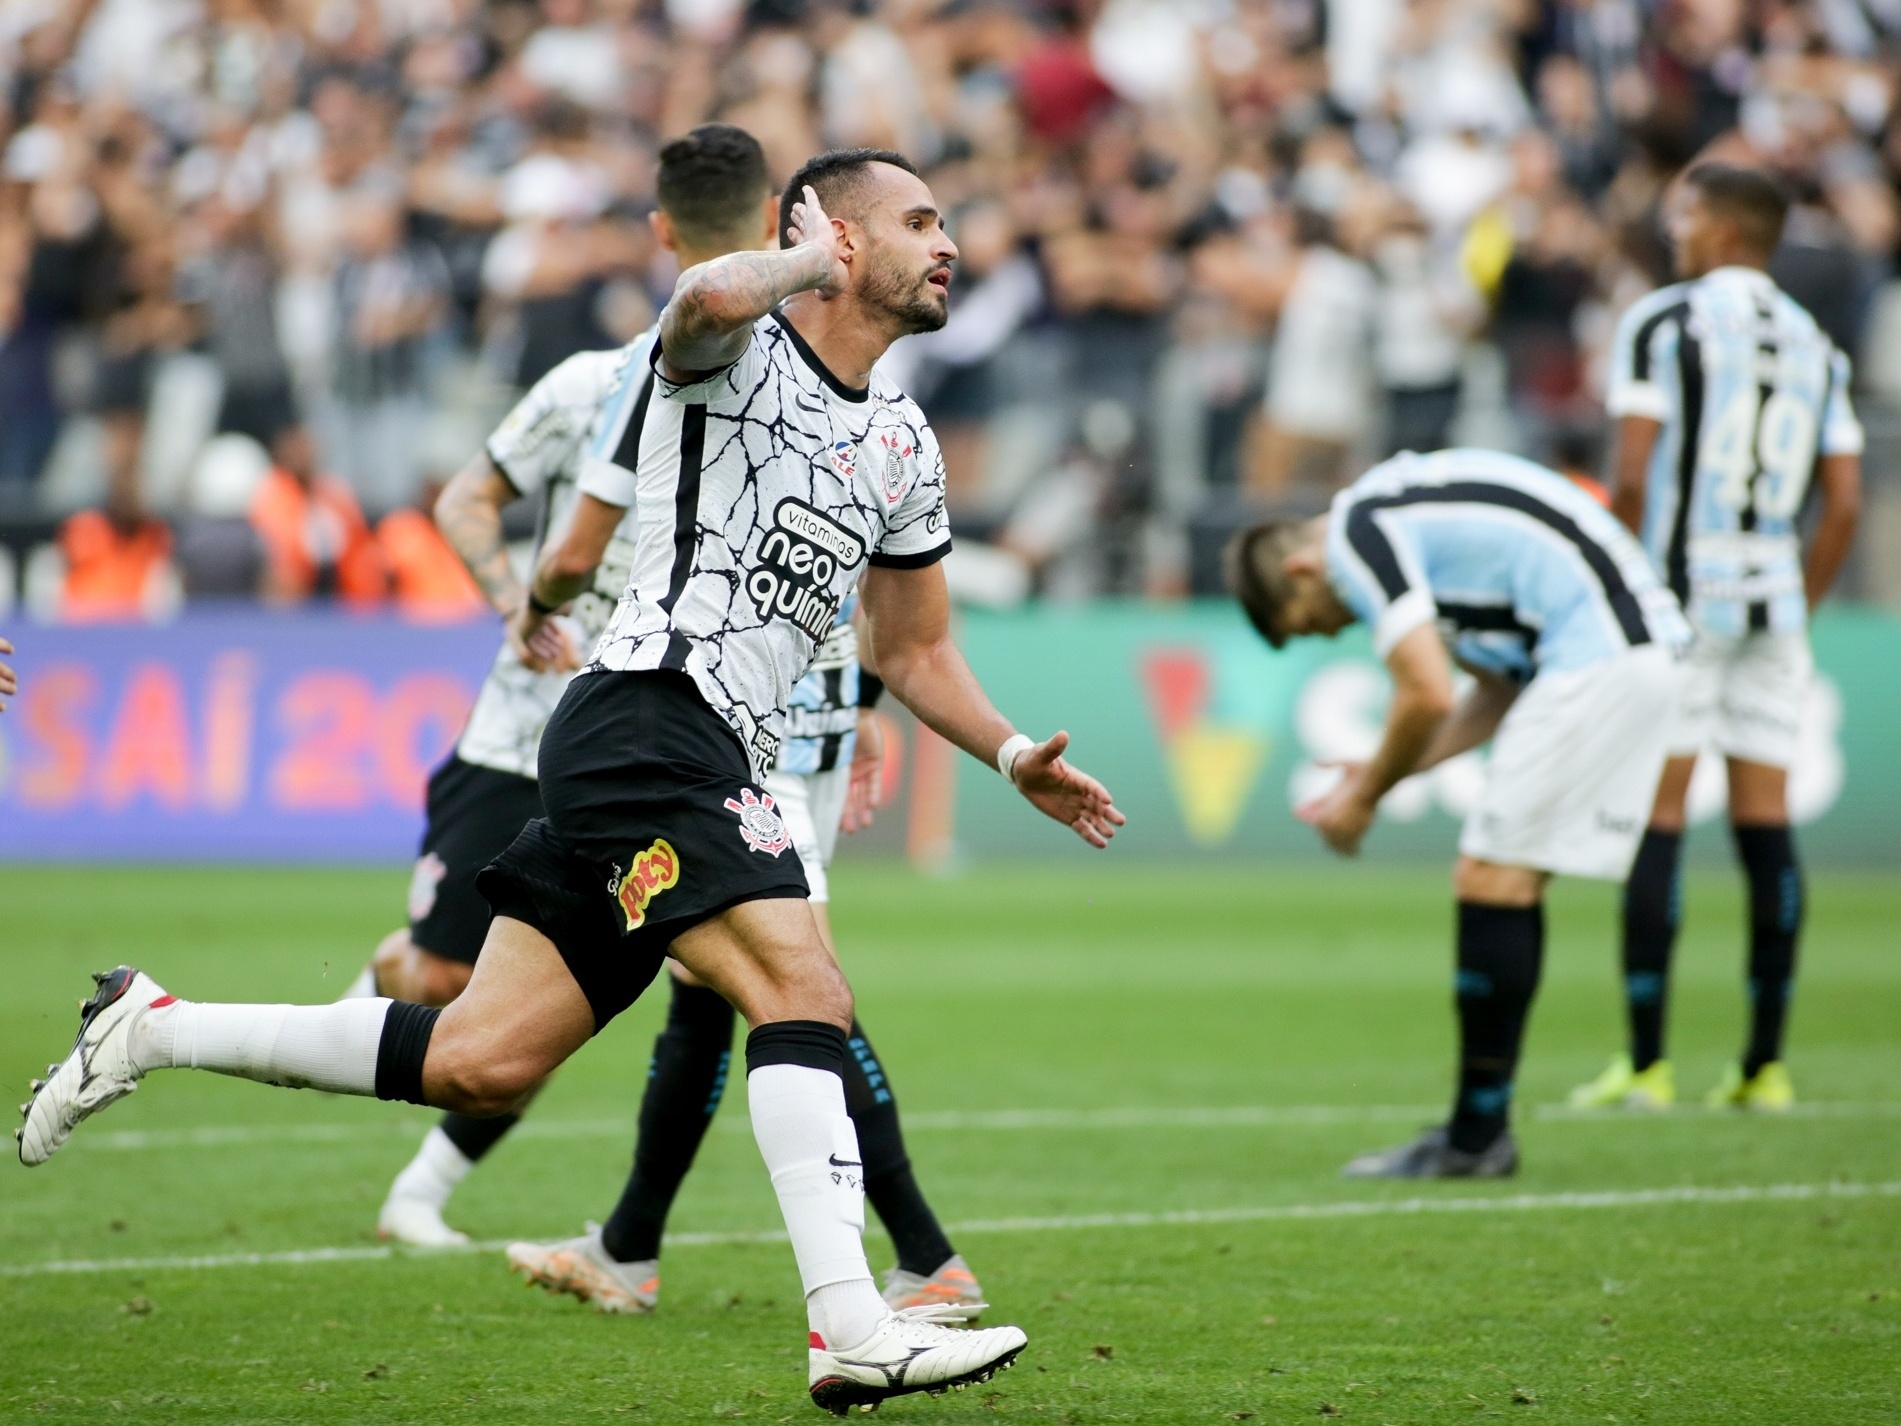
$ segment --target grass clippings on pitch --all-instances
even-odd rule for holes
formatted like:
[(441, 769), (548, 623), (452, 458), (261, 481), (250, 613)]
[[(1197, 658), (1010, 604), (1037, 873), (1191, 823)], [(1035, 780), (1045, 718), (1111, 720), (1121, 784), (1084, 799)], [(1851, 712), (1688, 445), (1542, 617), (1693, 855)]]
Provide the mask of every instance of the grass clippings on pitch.
[[(1525, 1172), (1512, 1184), (1356, 1185), (1335, 1176), (1346, 1156), (1408, 1135), (1442, 1096), (1450, 1063), (1449, 902), (1440, 874), (1372, 865), (1298, 873), (1149, 867), (1137, 878), (1108, 860), (1089, 871), (979, 870), (939, 883), (873, 865), (838, 870), (834, 906), (863, 1018), (909, 1112), (918, 1173), (997, 1305), (1032, 1336), (1019, 1368), (961, 1396), (893, 1402), (884, 1418), (925, 1422), (1444, 1422), (1893, 1422), (1901, 1336), (1901, 966), (1892, 955), (1901, 881), (1817, 875), (1791, 1056), (1804, 1112), (1772, 1123), (1694, 1110), (1644, 1119), (1551, 1111), (1567, 1087), (1597, 1070), (1618, 1038), (1609, 890), (1566, 886), (1555, 896), (1547, 980), (1519, 1085)], [(430, 1117), (413, 1108), (278, 1091), (208, 1075), (160, 1074), (37, 1171), (0, 1164), (0, 1421), (203, 1423), (824, 1420), (803, 1397), (803, 1320), (774, 1205), (747, 1132), (738, 1084), (680, 1201), (659, 1316), (609, 1319), (518, 1286), (495, 1254), (381, 1255), (372, 1234), (376, 1204)], [(66, 870), (0, 870), (8, 993), (0, 999), (0, 1075), (19, 1088), (67, 1045), (88, 970), (134, 959), (180, 995), (315, 1001), (339, 991), (402, 906), (400, 873)], [(587, 1048), (457, 1198), (450, 1217), (481, 1240), (570, 1234), (611, 1207), (626, 1161), (658, 996)], [(1741, 1034), (1740, 889), (1725, 873), (1693, 878), (1675, 1007), (1678, 1083), (1692, 1096), (1712, 1081)]]

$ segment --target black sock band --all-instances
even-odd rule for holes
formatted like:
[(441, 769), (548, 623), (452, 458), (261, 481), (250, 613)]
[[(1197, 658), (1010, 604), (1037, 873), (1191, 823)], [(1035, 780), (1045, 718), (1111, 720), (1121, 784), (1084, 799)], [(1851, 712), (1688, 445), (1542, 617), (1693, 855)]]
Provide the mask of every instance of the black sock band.
[(669, 1211), (722, 1099), (730, 1067), (735, 1011), (716, 991), (671, 979), (672, 993), (667, 1022), (655, 1042), (640, 1111), (633, 1169), (615, 1208), (602, 1227), (603, 1249), (616, 1261), (633, 1262), (657, 1259)]
[(1456, 1000), (1461, 1039), (1458, 1090), (1448, 1134), (1453, 1148), (1476, 1153), (1489, 1146), (1506, 1127), (1524, 1026), (1538, 984), (1542, 962), (1544, 923), (1542, 906), (1504, 907), (1461, 902), (1458, 908), (1458, 946)]
[(864, 1165), (866, 1196), (892, 1238), (900, 1268), (928, 1277), (955, 1252), (915, 1180), (905, 1146), (894, 1092), (861, 1025), (854, 1021), (847, 1042), (848, 1057), (843, 1078), (847, 1108), (853, 1120)]
[(1781, 1059), (1783, 1035), (1791, 996), (1804, 906), (1804, 892), (1791, 831), (1788, 826), (1738, 826), (1733, 829), (1736, 847), (1748, 880), (1750, 921), (1749, 991), (1751, 1004), (1750, 1030), (1742, 1066), (1745, 1077), (1753, 1076), (1763, 1065)]
[(519, 1122), (520, 1116), (512, 1112), (489, 1117), (478, 1117), (452, 1112), (444, 1115), (439, 1126), (445, 1135), (469, 1161), (478, 1162)]
[(429, 1043), (441, 1012), (439, 1008), (423, 1006), (401, 1001), (391, 1001), (379, 1043), (375, 1076), (375, 1092), (378, 1099), (403, 1101), (421, 1105), (426, 1104), (422, 1084), (423, 1068)]
[(1632, 1064), (1636, 1070), (1642, 1071), (1664, 1056), (1664, 1037), (1670, 964), (1681, 917), (1681, 862), (1682, 834), (1650, 828), (1644, 833), (1623, 893), (1623, 970)]
[(845, 1032), (830, 1023), (802, 1020), (790, 1020), (759, 1025), (749, 1033), (746, 1045), (747, 1073), (769, 1065), (788, 1064), (829, 1071), (843, 1077), (847, 1053)]

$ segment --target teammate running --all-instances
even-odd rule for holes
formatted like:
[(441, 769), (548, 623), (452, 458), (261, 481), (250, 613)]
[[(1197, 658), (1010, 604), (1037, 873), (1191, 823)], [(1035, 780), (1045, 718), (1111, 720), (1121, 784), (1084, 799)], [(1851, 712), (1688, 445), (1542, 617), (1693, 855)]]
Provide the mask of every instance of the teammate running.
[[(1712, 747), (1726, 758), (1730, 823), (1748, 885), (1750, 1024), (1743, 1054), (1706, 1098), (1710, 1105), (1780, 1111), (1794, 1102), (1781, 1051), (1805, 901), (1785, 795), (1812, 664), (1807, 619), (1833, 583), (1852, 540), (1858, 515), (1863, 435), (1849, 400), (1849, 360), (1765, 271), (1782, 231), (1787, 202), (1771, 178), (1750, 170), (1708, 163), (1690, 169), (1675, 197), (1670, 231), (1681, 281), (1635, 303), (1619, 323), (1607, 407), (1618, 420), (1613, 511), (1641, 540), (1688, 612), (1695, 634), (1685, 703), (1646, 832), (1625, 889), (1622, 951), (1630, 1046), (1602, 1075), (1572, 1092), (1573, 1105), (1665, 1108), (1676, 1098), (1664, 1032), (1670, 962), (1680, 917), (1680, 860), (1687, 794), (1699, 749)], [(1805, 566), (1797, 525), (1813, 480), (1820, 506)]]
[[(1492, 738), (1483, 793), (1464, 826), (1453, 881), (1458, 904), (1456, 999), (1461, 1045), (1451, 1118), (1404, 1146), (1355, 1158), (1342, 1171), (1350, 1177), (1431, 1178), (1508, 1176), (1519, 1162), (1508, 1116), (1524, 1025), (1539, 981), (1544, 941), (1543, 896), (1553, 873), (1621, 880), (1629, 869), (1666, 752), (1667, 726), (1683, 681), (1678, 659), (1690, 630), (1635, 540), (1585, 492), (1557, 474), (1513, 456), (1457, 448), (1425, 456), (1404, 454), (1375, 467), (1335, 498), (1330, 514), (1312, 520), (1271, 523), (1243, 532), (1233, 550), (1234, 587), (1251, 622), (1272, 646), (1365, 621), (1395, 684), (1382, 741), (1370, 761), (1348, 767), (1336, 788), (1298, 811), (1338, 854), (1355, 855), (1384, 795), (1400, 781)], [(1469, 694), (1454, 703), (1453, 662), (1475, 678)]]
[(874, 1285), (862, 1246), (863, 1162), (842, 1092), (852, 994), (816, 927), (797, 853), (761, 779), (778, 754), (789, 695), (854, 586), (860, 590), (878, 668), (893, 693), (941, 736), (996, 766), (1034, 806), (1101, 848), (1124, 820), (1103, 787), (1064, 762), (1065, 733), (1036, 744), (993, 709), (951, 639), (942, 558), (948, 551), (942, 460), (921, 411), (872, 369), (897, 336), (942, 326), (955, 251), (928, 188), (899, 154), (853, 149), (813, 159), (787, 190), (789, 248), (729, 255), (686, 272), (663, 314), (639, 455), (633, 576), (592, 663), (567, 689), (542, 739), (539, 770), (544, 811), (477, 880), (495, 915), (469, 986), (446, 1010), (366, 997), (320, 1006), (215, 1005), (181, 1001), (129, 966), (101, 975), (72, 1051), (35, 1090), (19, 1140), (23, 1163), (44, 1163), (83, 1118), (125, 1096), (152, 1068), (187, 1067), (485, 1114), (506, 1112), (643, 991), (669, 952), (746, 1016), (749, 1108), (806, 1290), (812, 1400), (831, 1412), (985, 1379), (1013, 1362), (1027, 1340), (1017, 1327), (951, 1331), (940, 1307), (891, 1312)]
[[(541, 810), (534, 770), (542, 730), (585, 649), (603, 632), (628, 576), (635, 531), (627, 517), (633, 474), (613, 459), (622, 446), (632, 461), (651, 372), (651, 332), (619, 351), (578, 354), (537, 383), (445, 493), (437, 518), (494, 605), (512, 623), (453, 755), (431, 776), (426, 831), (410, 889), (411, 927), (391, 934), (349, 992), (444, 1006), (465, 988), (491, 914), (474, 881)], [(644, 1135), (635, 1179), (589, 1251), (565, 1259), (567, 1287), (586, 1288), (603, 1311), (649, 1311), (656, 1301), (658, 1242), (669, 1204), (719, 1101), (731, 1048), (733, 1010), (677, 967), (668, 1026), (657, 1041), (641, 1119), (665, 1130)], [(866, 1189), (899, 1250), (884, 1293), (893, 1306), (981, 1302), (981, 1288), (946, 1240), (909, 1167), (893, 1094), (861, 1028), (854, 1023), (845, 1097), (868, 1154)], [(734, 251), (776, 245), (777, 204), (758, 142), (738, 127), (709, 124), (666, 146), (659, 160), (657, 237), (689, 267)], [(792, 695), (790, 716), (809, 737), (789, 739), (781, 767), (812, 772), (827, 834), (795, 841), (818, 901), (824, 900), (824, 874), (855, 749), (857, 686), (856, 641), (847, 617)], [(485, 1118), (449, 1112), (394, 1181), (378, 1216), (379, 1235), (421, 1247), (457, 1246), (469, 1240), (442, 1219), (453, 1190), (519, 1119), (517, 1111)], [(560, 620), (538, 613), (504, 550), (500, 510), (520, 495), (540, 499), (540, 592), (559, 587)], [(795, 832), (806, 825), (803, 778), (775, 771), (767, 780)]]

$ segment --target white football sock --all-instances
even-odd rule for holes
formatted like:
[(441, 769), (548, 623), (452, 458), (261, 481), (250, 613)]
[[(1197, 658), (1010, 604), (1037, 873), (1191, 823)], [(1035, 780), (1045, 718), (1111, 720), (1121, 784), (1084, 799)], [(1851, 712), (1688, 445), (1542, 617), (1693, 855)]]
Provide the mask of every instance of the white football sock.
[(375, 1094), (376, 1067), (384, 1021), (393, 1002), (382, 998), (355, 998), (320, 1006), (217, 1004), (177, 1001), (145, 1010), (133, 1031), (131, 1052), (140, 1069), (173, 1068), (205, 1069), (281, 1086), (371, 1096)]
[(864, 1202), (862, 1158), (838, 1073), (803, 1066), (775, 1064), (758, 1067), (747, 1076), (749, 1104), (755, 1136), (779, 1201), (806, 1293), (810, 1326), (829, 1346), (850, 1348), (864, 1341), (890, 1311), (877, 1291), (862, 1245)]
[(474, 1165), (438, 1125), (429, 1131), (414, 1158), (392, 1183), (389, 1196), (424, 1201), (439, 1210), (446, 1205), (455, 1188), (471, 1171)]

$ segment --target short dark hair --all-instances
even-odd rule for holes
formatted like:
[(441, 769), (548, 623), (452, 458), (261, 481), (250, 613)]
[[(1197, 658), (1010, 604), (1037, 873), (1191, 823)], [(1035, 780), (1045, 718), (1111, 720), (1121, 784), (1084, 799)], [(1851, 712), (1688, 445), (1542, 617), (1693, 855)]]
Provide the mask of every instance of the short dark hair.
[(794, 203), (802, 201), (804, 187), (811, 186), (830, 216), (849, 216), (837, 210), (848, 202), (854, 190), (861, 186), (866, 171), (872, 164), (889, 164), (917, 177), (919, 172), (913, 163), (896, 150), (860, 147), (829, 150), (810, 159), (792, 176), (781, 198), (779, 221), (779, 242), (786, 246)]
[(1789, 206), (1788, 194), (1774, 177), (1760, 170), (1716, 162), (1703, 162), (1691, 168), (1683, 177), (1707, 206), (1731, 221), (1743, 238), (1767, 257), (1778, 247)]
[(658, 204), (688, 239), (734, 236), (750, 226), (771, 186), (764, 153), (758, 141), (748, 132), (731, 124), (707, 123), (666, 144), (660, 151), (657, 187)]
[(1228, 582), (1250, 623), (1273, 648), (1280, 649), (1286, 644), (1289, 635), (1281, 621), (1281, 609), (1292, 590), (1285, 569), (1286, 558), (1307, 544), (1309, 520), (1292, 518), (1271, 520), (1243, 529), (1231, 540), (1224, 554)]

